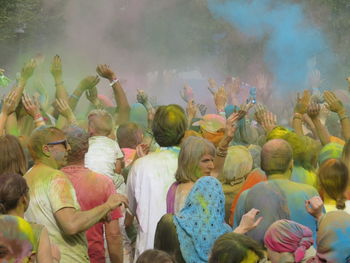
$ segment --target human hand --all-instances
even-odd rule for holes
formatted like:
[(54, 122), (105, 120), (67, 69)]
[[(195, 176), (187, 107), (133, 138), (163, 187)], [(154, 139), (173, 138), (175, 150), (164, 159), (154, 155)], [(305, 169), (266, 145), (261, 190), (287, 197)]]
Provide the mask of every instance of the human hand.
[(217, 92), (214, 93), (214, 100), (216, 107), (217, 111), (219, 112), (223, 112), (225, 108), (227, 101), (227, 95), (225, 90), (224, 87), (220, 87)]
[(225, 136), (231, 138), (233, 138), (234, 135), (236, 130), (237, 130), (238, 122), (239, 121), (241, 117), (241, 113), (237, 112), (236, 113), (232, 113), (226, 121), (225, 132)]
[(305, 207), (308, 213), (310, 214), (318, 220), (323, 214), (323, 203), (322, 199), (318, 196), (315, 196), (305, 201)]
[(54, 78), (54, 79), (58, 79), (58, 80), (62, 78), (62, 64), (61, 59), (59, 55), (55, 55), (52, 61), (51, 66), (50, 72)]
[(255, 228), (260, 224), (263, 219), (263, 217), (259, 217), (257, 220), (256, 217), (260, 212), (260, 211), (254, 208), (250, 210), (250, 211), (243, 215), (239, 225), (234, 231), (236, 233), (240, 234), (244, 234)]
[(266, 133), (268, 133), (274, 129), (277, 125), (277, 119), (276, 115), (271, 112), (266, 111), (266, 112), (263, 113), (262, 116), (261, 124)]
[(297, 95), (297, 102), (295, 106), (294, 111), (295, 113), (304, 114), (306, 113), (309, 105), (310, 104), (311, 94), (309, 90), (304, 90), (303, 95), (301, 98), (299, 92)]
[(212, 78), (209, 78), (208, 81), (209, 85), (208, 88), (212, 95), (214, 95), (217, 89), (217, 85), (216, 81)]
[(138, 103), (140, 103), (144, 105), (148, 102), (148, 97), (147, 92), (146, 94), (144, 90), (137, 89), (137, 99)]
[(56, 244), (52, 243), (51, 244), (51, 252), (52, 258), (54, 262), (60, 262), (61, 256), (61, 254), (59, 248)]
[(180, 95), (183, 100), (187, 103), (192, 100), (193, 100), (194, 96), (193, 91), (191, 87), (189, 85), (185, 84), (183, 88), (180, 92)]
[(317, 70), (313, 70), (309, 75), (309, 84), (311, 89), (318, 89), (323, 81), (321, 78), (321, 74), (319, 70), (315, 69)]
[(74, 115), (74, 114), (68, 103), (63, 99), (56, 99), (55, 102), (56, 107), (58, 111), (61, 115), (67, 119), (71, 119)]
[(24, 65), (21, 71), (21, 78), (23, 81), (27, 81), (33, 74), (34, 71), (36, 67), (36, 61), (33, 59), (32, 59)]
[(262, 124), (262, 120), (263, 116), (266, 112), (267, 111), (265, 107), (262, 104), (258, 103), (257, 105), (256, 103), (255, 112), (255, 118), (257, 122), (261, 125)]
[(17, 94), (16, 90), (12, 90), (4, 99), (2, 105), (2, 113), (8, 116), (10, 115), (16, 110), (17, 106), (16, 100)]
[(311, 103), (308, 108), (307, 110), (307, 114), (311, 119), (315, 119), (318, 118), (318, 117), (320, 113), (320, 108), (321, 110), (320, 104), (316, 103)]
[(248, 114), (250, 109), (255, 105), (252, 101), (249, 101), (248, 103), (241, 105), (240, 109), (241, 110), (237, 111), (241, 113), (241, 118), (242, 118), (247, 114)]
[(79, 86), (83, 91), (88, 90), (94, 87), (99, 83), (100, 79), (98, 76), (88, 76), (81, 80), (81, 83), (80, 81)]
[(140, 144), (136, 146), (136, 154), (137, 158), (140, 158), (148, 154), (149, 152), (149, 145), (147, 144)]
[(116, 79), (116, 74), (111, 70), (109, 66), (105, 64), (102, 64), (97, 66), (96, 71), (100, 76), (109, 80), (109, 81), (113, 81), (111, 80)]
[(25, 94), (23, 94), (22, 99), (22, 103), (24, 107), (24, 108), (28, 114), (29, 115), (34, 119), (40, 114), (40, 106), (39, 102), (35, 98), (31, 99), (29, 95)]
[(340, 114), (338, 113), (342, 113), (346, 110), (345, 109), (342, 102), (338, 99), (334, 93), (330, 91), (325, 91), (324, 94), (324, 98), (327, 104), (326, 106), (330, 111)]
[(191, 119), (195, 118), (195, 117), (197, 113), (197, 108), (196, 104), (195, 104), (193, 99), (191, 99), (187, 104), (186, 111), (188, 118)]
[(126, 206), (124, 207), (128, 207), (128, 199), (124, 195), (118, 194), (114, 194), (110, 195), (106, 203), (110, 209), (110, 211), (111, 211), (117, 208), (123, 204)]
[(97, 105), (99, 104), (98, 95), (97, 89), (95, 85), (94, 87), (90, 88), (91, 89), (86, 90), (86, 97), (92, 104), (96, 106)]

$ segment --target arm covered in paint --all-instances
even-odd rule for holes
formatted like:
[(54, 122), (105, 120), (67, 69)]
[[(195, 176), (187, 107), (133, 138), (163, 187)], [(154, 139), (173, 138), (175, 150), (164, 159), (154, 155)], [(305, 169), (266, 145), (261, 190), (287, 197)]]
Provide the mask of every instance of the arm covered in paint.
[(333, 92), (329, 91), (325, 91), (324, 94), (324, 98), (326, 102), (328, 105), (329, 110), (338, 114), (339, 119), (341, 124), (342, 132), (343, 136), (346, 141), (350, 139), (350, 120), (346, 113), (346, 110), (343, 104), (336, 96)]
[(330, 136), (325, 126), (322, 124), (320, 118), (319, 120), (320, 106), (321, 105), (317, 104), (314, 103), (309, 105), (307, 113), (308, 115), (311, 119), (315, 127), (316, 132), (318, 137), (323, 145), (330, 143)]
[(14, 112), (17, 106), (16, 102), (17, 92), (16, 90), (12, 91), (7, 95), (3, 101), (0, 116), (0, 136), (4, 134), (5, 132), (5, 128), (7, 124), (8, 120), (8, 117), (12, 115), (15, 117)]
[(88, 76), (83, 79), (82, 79), (77, 87), (69, 98), (68, 105), (72, 109), (73, 113), (79, 100), (83, 93), (90, 90), (96, 86), (100, 80), (101, 79), (97, 76)]
[(54, 79), (56, 90), (56, 95), (55, 95), (57, 99), (63, 99), (66, 101), (70, 100), (67, 92), (64, 86), (64, 84), (62, 76), (62, 65), (61, 58), (57, 55), (55, 56), (54, 57), (51, 66), (51, 73)]

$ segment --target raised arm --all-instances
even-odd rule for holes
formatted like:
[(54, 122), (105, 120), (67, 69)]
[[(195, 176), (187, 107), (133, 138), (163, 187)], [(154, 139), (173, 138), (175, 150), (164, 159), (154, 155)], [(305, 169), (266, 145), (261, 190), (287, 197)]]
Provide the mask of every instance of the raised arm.
[(45, 125), (45, 122), (43, 117), (40, 111), (40, 107), (39, 103), (35, 98), (33, 102), (30, 97), (26, 94), (23, 94), (22, 98), (22, 102), (25, 109), (28, 114), (29, 115), (33, 118), (35, 126), (35, 127), (39, 127)]
[(310, 118), (314, 124), (317, 135), (323, 145), (330, 143), (330, 136), (326, 128), (321, 122), (319, 118), (320, 109), (320, 105), (316, 103), (313, 103), (309, 105), (307, 113)]
[(130, 119), (129, 118), (130, 108), (126, 95), (116, 74), (106, 65), (99, 65), (96, 69), (97, 73), (102, 77), (108, 79), (113, 90), (115, 98), (117, 104), (118, 114), (118, 118), (115, 123), (119, 125), (126, 122)]
[(297, 96), (297, 101), (294, 110), (293, 123), (292, 121), (293, 128), (296, 134), (300, 135), (304, 135), (303, 132), (302, 125), (303, 115), (307, 112), (308, 104), (309, 106), (311, 96), (310, 91), (306, 90), (304, 90), (303, 95), (302, 97), (299, 96), (299, 92)]
[(96, 88), (96, 85), (99, 83), (100, 79), (98, 76), (88, 76), (81, 80), (80, 82), (76, 89), (74, 91), (69, 98), (69, 107), (72, 109), (73, 113), (79, 100), (83, 93), (92, 89), (92, 88)]
[(328, 105), (329, 110), (338, 114), (339, 119), (341, 124), (342, 132), (343, 136), (346, 141), (350, 139), (350, 120), (346, 113), (346, 110), (343, 104), (336, 96), (333, 92), (329, 91), (325, 91), (324, 94), (324, 98), (326, 102)]
[(0, 135), (2, 135), (5, 133), (5, 129), (7, 122), (8, 118), (15, 110), (17, 106), (16, 102), (17, 92), (16, 90), (12, 91), (6, 96), (6, 97), (3, 102), (1, 111), (0, 116)]
[(54, 79), (56, 90), (56, 95), (55, 95), (57, 99), (63, 99), (66, 101), (70, 100), (67, 92), (64, 86), (64, 84), (62, 76), (63, 75), (62, 70), (62, 62), (60, 56), (56, 55), (57, 56), (54, 56), (51, 66), (51, 73)]
[(75, 116), (72, 110), (69, 106), (67, 102), (62, 99), (56, 99), (56, 107), (60, 115), (56, 123), (56, 127), (61, 129), (62, 128), (67, 124), (72, 125), (77, 125), (77, 121)]
[(217, 177), (221, 175), (222, 171), (225, 161), (229, 145), (233, 138), (236, 130), (237, 130), (237, 122), (243, 117), (245, 113), (241, 112), (237, 112), (239, 113), (234, 113), (226, 120), (225, 134), (222, 140), (220, 141), (216, 151), (216, 154), (214, 160), (214, 168), (211, 174), (212, 176)]
[(102, 219), (106, 217), (107, 214), (123, 204), (127, 206), (128, 202), (126, 197), (122, 195), (118, 194), (114, 194), (109, 197), (106, 203), (87, 211), (83, 211), (77, 210), (73, 208), (63, 208), (55, 212), (54, 216), (60, 227), (63, 232), (68, 235), (74, 235), (81, 232), (85, 231), (98, 222)]

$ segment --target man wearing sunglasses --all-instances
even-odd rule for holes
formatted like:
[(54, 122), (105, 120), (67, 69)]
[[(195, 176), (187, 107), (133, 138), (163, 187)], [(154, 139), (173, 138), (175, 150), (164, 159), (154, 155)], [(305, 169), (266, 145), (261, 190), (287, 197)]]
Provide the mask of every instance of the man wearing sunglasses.
[(84, 211), (80, 211), (80, 207), (77, 201), (75, 191), (71, 183), (65, 174), (58, 170), (66, 164), (68, 153), (70, 147), (63, 132), (55, 127), (42, 126), (33, 132), (30, 138), (28, 147), (35, 164), (24, 176), (29, 187), (30, 204), (25, 214), (25, 218), (32, 222), (45, 225), (53, 242), (58, 245), (61, 253), (61, 262), (89, 262), (87, 251), (87, 244), (84, 231), (85, 231), (98, 222), (123, 203), (127, 205), (127, 199), (123, 196), (118, 194), (114, 194), (110, 196), (107, 202), (90, 210)]

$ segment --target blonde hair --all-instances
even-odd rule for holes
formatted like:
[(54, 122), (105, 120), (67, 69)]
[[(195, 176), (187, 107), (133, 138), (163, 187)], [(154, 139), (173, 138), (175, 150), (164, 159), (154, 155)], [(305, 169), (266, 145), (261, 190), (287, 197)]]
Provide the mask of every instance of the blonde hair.
[(65, 135), (62, 130), (59, 129), (55, 127), (49, 126), (42, 126), (34, 130), (30, 137), (28, 147), (30, 153), (33, 159), (33, 160), (37, 160), (41, 158), (43, 155), (42, 147), (51, 141), (56, 139), (58, 137), (65, 137)]
[(215, 148), (213, 144), (207, 140), (199, 137), (191, 136), (182, 141), (181, 148), (178, 159), (178, 168), (175, 175), (176, 181), (180, 183), (185, 183), (190, 181), (194, 182), (199, 179), (198, 174), (198, 165), (203, 155), (208, 154), (215, 156)]
[(113, 119), (110, 113), (109, 113), (105, 110), (100, 109), (96, 109), (91, 111), (88, 116), (88, 121), (89, 131), (90, 129), (94, 130), (94, 135), (109, 136), (111, 133), (113, 129), (114, 124), (113, 123)]
[(226, 183), (230, 183), (232, 180), (241, 178), (245, 176), (252, 170), (253, 166), (253, 159), (250, 153), (246, 147), (242, 146), (232, 146), (228, 148), (228, 153), (226, 157), (223, 169), (223, 176), (226, 182)]

